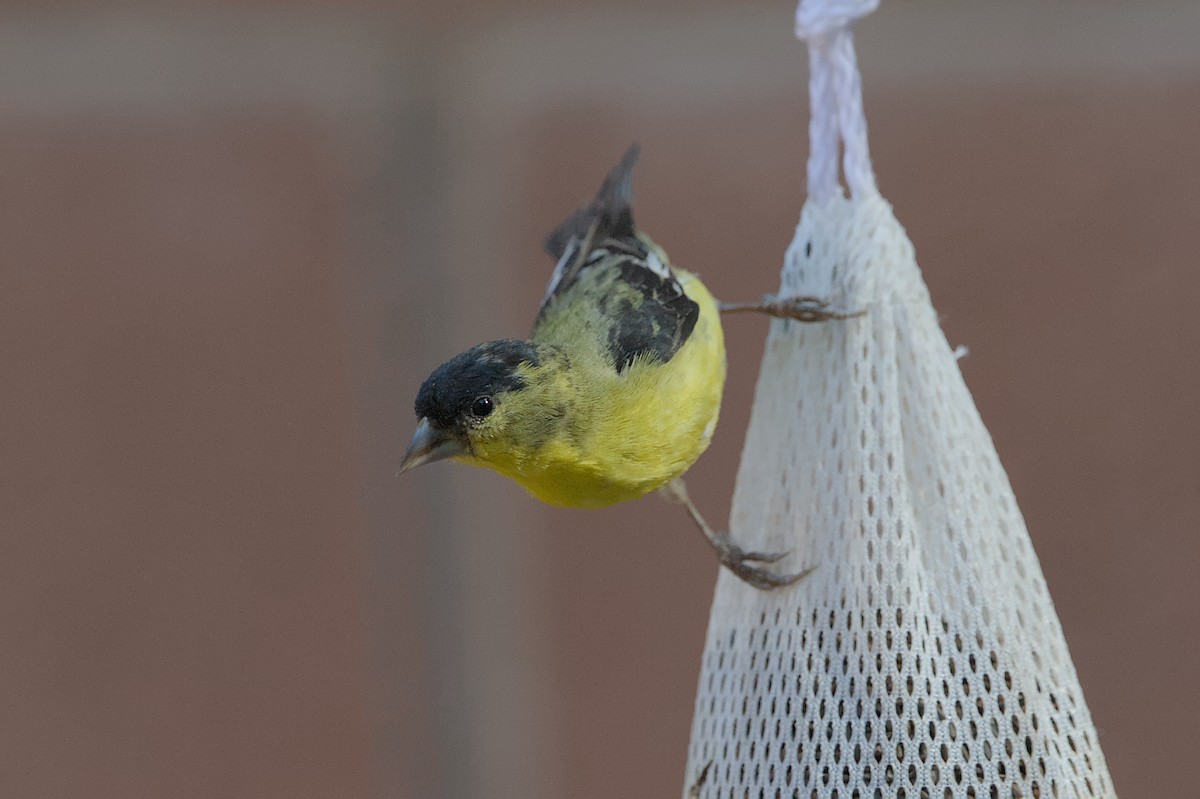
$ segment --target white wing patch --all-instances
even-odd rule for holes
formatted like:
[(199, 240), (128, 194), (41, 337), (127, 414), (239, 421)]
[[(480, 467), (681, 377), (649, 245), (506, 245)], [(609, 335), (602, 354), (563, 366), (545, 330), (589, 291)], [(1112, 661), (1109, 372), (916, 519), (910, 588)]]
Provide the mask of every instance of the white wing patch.
[(578, 249), (580, 243), (577, 239), (573, 239), (567, 243), (562, 255), (558, 261), (540, 304), (539, 308), (543, 308), (556, 291), (564, 276), (568, 266)]
[(645, 262), (646, 266), (656, 275), (665, 280), (670, 280), (672, 277), (668, 268), (658, 256), (654, 249), (650, 249)]

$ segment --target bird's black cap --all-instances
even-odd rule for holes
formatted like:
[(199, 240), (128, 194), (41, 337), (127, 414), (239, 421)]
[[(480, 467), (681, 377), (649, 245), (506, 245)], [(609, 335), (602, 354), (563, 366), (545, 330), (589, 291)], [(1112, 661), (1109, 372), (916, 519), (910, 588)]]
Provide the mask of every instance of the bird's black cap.
[(425, 381), (419, 389), (415, 403), (416, 414), (429, 420), (431, 425), (443, 429), (458, 427), (464, 422), (475, 399), (482, 396), (494, 397), (498, 394), (523, 388), (526, 382), (517, 371), (520, 364), (525, 363), (533, 367), (541, 365), (536, 345), (529, 342), (509, 339), (483, 343), (460, 354), (438, 367)]

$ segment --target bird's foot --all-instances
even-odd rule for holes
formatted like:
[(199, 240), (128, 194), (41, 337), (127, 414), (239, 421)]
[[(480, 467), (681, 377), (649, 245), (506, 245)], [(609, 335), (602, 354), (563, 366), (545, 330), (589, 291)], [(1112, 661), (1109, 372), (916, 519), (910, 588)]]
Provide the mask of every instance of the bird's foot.
[(728, 532), (717, 532), (710, 526), (690, 499), (682, 478), (675, 478), (659, 490), (668, 501), (683, 505), (699, 529), (717, 554), (721, 564), (746, 583), (761, 590), (769, 590), (789, 585), (796, 582), (812, 572), (815, 566), (794, 574), (779, 574), (755, 564), (772, 564), (785, 557), (788, 553), (746, 552), (734, 543)]
[(849, 311), (832, 308), (829, 301), (814, 297), (796, 296), (781, 297), (776, 295), (766, 295), (759, 303), (719, 303), (719, 310), (723, 313), (756, 312), (787, 319), (793, 319), (803, 322), (817, 322), (849, 319), (865, 315), (866, 310)]
[(794, 574), (780, 574), (753, 564), (758, 563), (768, 564), (776, 562), (786, 556), (788, 552), (772, 553), (750, 552), (744, 551), (732, 541), (728, 535), (718, 533), (711, 542), (721, 563), (741, 580), (760, 590), (769, 590), (793, 584), (812, 572), (815, 567), (810, 567)]

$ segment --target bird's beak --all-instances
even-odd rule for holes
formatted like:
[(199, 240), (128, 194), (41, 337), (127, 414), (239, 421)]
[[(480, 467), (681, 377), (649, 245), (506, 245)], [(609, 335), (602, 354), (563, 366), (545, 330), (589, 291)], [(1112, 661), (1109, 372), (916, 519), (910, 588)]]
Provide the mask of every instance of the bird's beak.
[(404, 454), (397, 472), (397, 476), (417, 466), (466, 453), (464, 446), (455, 438), (445, 432), (434, 428), (426, 418), (421, 418), (411, 441)]

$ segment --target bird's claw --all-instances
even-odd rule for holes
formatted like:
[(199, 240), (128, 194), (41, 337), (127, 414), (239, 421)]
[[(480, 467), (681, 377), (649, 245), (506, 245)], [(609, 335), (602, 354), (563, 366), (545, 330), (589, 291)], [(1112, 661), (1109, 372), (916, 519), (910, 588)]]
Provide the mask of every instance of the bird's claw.
[(778, 574), (752, 563), (772, 564), (787, 556), (787, 552), (772, 553), (744, 551), (733, 542), (729, 532), (718, 532), (709, 525), (689, 498), (685, 484), (681, 478), (675, 478), (661, 488), (660, 492), (669, 501), (684, 505), (692, 519), (716, 553), (721, 564), (746, 583), (761, 590), (770, 590), (792, 584), (809, 574), (815, 567), (811, 567), (795, 574)]
[(740, 553), (740, 559), (744, 561), (753, 561), (763, 563), (774, 563), (787, 556), (788, 552), (769, 553), (751, 552), (743, 552), (735, 546), (734, 549)]
[(781, 297), (776, 295), (766, 295), (759, 303), (721, 303), (719, 310), (726, 313), (754, 311), (781, 318), (792, 319), (809, 323), (836, 320), (844, 320), (865, 315), (866, 310), (848, 311), (831, 308), (829, 302), (816, 297), (798, 296)]
[(716, 546), (720, 562), (741, 580), (760, 590), (769, 590), (793, 584), (809, 574), (816, 567), (811, 567), (794, 574), (779, 574), (758, 566), (751, 565), (751, 563), (773, 563), (786, 556), (788, 552), (772, 553), (746, 552), (726, 538)]

